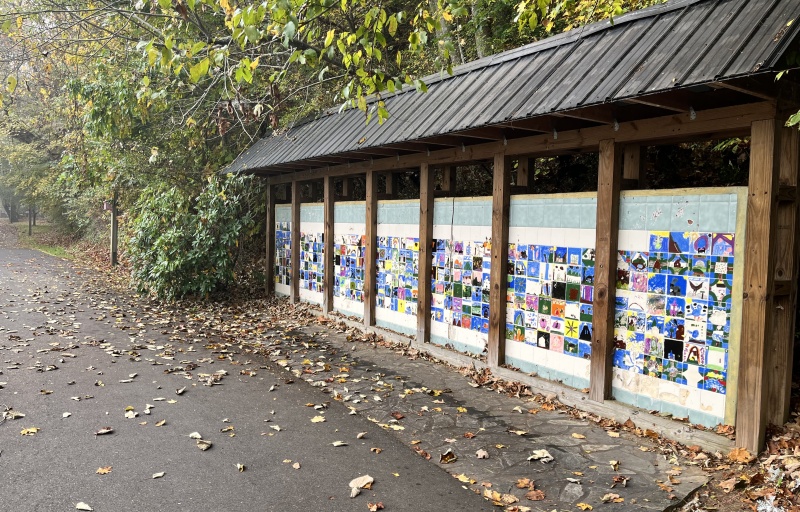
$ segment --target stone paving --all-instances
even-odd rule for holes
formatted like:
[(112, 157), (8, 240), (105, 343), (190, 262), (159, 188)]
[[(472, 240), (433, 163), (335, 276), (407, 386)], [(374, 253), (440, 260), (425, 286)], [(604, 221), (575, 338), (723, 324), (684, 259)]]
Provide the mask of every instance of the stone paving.
[[(612, 428), (607, 429), (558, 409), (553, 402), (532, 397), (512, 397), (481, 387), (455, 369), (434, 363), (411, 351), (388, 348), (381, 343), (355, 342), (362, 336), (353, 329), (307, 325), (292, 319), (275, 319), (279, 330), (284, 329), (284, 334), (276, 333), (266, 341), (271, 361), (296, 377), (301, 377), (333, 399), (343, 402), (355, 411), (391, 431), (432, 462), (440, 465), (479, 494), (488, 489), (515, 495), (522, 505), (538, 510), (576, 510), (583, 503), (594, 507), (657, 510), (673, 507), (708, 480), (698, 467), (684, 464), (672, 449)], [(515, 486), (519, 479), (530, 479), (545, 496), (543, 501), (530, 501), (525, 498), (530, 489)], [(536, 450), (546, 450), (554, 459), (548, 463), (528, 459)], [(603, 504), (603, 496), (616, 493), (624, 502)], [(458, 460), (445, 464), (439, 460), (450, 449)], [(477, 450), (486, 450), (488, 458), (477, 458)], [(298, 310), (309, 309), (309, 305), (297, 305)], [(628, 478), (624, 487), (618, 482)]]

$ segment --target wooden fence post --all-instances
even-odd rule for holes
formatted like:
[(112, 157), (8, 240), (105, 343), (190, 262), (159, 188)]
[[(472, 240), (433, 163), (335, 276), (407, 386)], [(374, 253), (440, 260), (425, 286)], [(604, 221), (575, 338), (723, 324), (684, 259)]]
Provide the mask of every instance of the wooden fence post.
[(327, 314), (333, 311), (334, 266), (334, 243), (335, 201), (333, 185), (333, 179), (329, 176), (325, 176), (323, 181), (324, 185), (324, 219), (323, 248), (323, 312)]
[(775, 269), (774, 252), (776, 248), (778, 187), (780, 171), (782, 123), (773, 118), (753, 122), (751, 128), (751, 145), (746, 227), (744, 280), (738, 394), (736, 419), (737, 435), (737, 446), (744, 447), (753, 453), (760, 451), (765, 439), (767, 412), (767, 373), (767, 347), (772, 336), (774, 304)]
[(416, 343), (421, 345), (430, 341), (431, 307), (432, 238), (434, 206), (434, 172), (426, 162), (420, 165), (420, 193), (419, 206), (420, 210), (419, 225), (419, 254), (418, 287), (417, 327)]
[(620, 193), (622, 177), (622, 147), (611, 138), (599, 142), (599, 160), (596, 229), (594, 288), (593, 309), (593, 331), (590, 370), (590, 399), (600, 402), (611, 397), (612, 368), (614, 345), (614, 316)]
[(366, 174), (366, 206), (365, 233), (366, 237), (365, 256), (365, 271), (363, 288), (364, 312), (364, 323), (367, 327), (375, 325), (376, 266), (377, 254), (376, 245), (377, 223), (377, 173), (369, 170)]
[(488, 353), (487, 360), (490, 367), (497, 367), (505, 363), (505, 340), (508, 276), (508, 240), (509, 226), (511, 159), (503, 153), (497, 153), (494, 157), (492, 213), (491, 261), (490, 274), (490, 313), (487, 346)]
[(266, 194), (266, 241), (265, 274), (266, 278), (265, 291), (268, 297), (274, 294), (274, 278), (275, 256), (276, 251), (275, 244), (275, 225), (276, 221), (275, 218), (276, 190), (275, 186), (268, 184)]
[(295, 303), (299, 302), (300, 261), (300, 218), (301, 196), (301, 183), (298, 181), (293, 181), (291, 187), (291, 265), (290, 302)]

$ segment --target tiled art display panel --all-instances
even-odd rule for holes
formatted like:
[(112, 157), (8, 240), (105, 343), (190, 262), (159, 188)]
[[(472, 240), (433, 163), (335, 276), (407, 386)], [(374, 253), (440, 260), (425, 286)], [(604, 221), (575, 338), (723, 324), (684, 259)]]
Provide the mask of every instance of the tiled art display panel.
[(491, 198), (471, 198), (455, 199), (449, 198), (435, 200), (432, 257), (432, 269), (431, 340), (436, 343), (450, 345), (461, 352), (482, 353), (486, 347), (489, 319), (489, 276), (491, 257)]
[(324, 245), (323, 241), (324, 221), (324, 215), (323, 204), (301, 204), (300, 215), (301, 222), (300, 247), (299, 293), (301, 300), (321, 304), (323, 300), (324, 262)]
[(335, 221), (334, 228), (334, 309), (349, 315), (363, 316), (363, 299), (365, 247), (365, 206), (363, 202), (342, 202), (335, 205), (334, 217)]
[(275, 263), (274, 270), (275, 292), (279, 294), (289, 295), (290, 291), (291, 273), (291, 206), (277, 205), (275, 209), (275, 216), (276, 220), (275, 229)]
[(375, 318), (377, 326), (410, 335), (416, 335), (419, 285), (419, 240), (418, 236), (419, 224), (419, 201), (415, 200), (378, 201), (377, 252), (377, 281)]

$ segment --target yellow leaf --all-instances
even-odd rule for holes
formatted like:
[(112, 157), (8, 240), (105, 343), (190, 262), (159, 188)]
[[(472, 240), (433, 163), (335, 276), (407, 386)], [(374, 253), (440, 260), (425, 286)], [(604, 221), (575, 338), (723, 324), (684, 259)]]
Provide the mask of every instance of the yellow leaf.
[(753, 457), (750, 453), (746, 448), (734, 448), (728, 455), (729, 459), (734, 462), (746, 463), (751, 461)]
[(250, 63), (250, 67), (251, 71), (255, 70), (257, 67), (259, 63), (259, 58), (256, 58), (255, 60)]
[(26, 428), (21, 431), (21, 435), (28, 436), (32, 436), (36, 434), (40, 429), (36, 427), (29, 427), (31, 428)]
[(96, 474), (103, 475), (110, 473), (112, 469), (112, 466), (104, 466), (106, 467), (101, 467), (96, 470)]
[(458, 407), (457, 410), (460, 413), (466, 413), (467, 411), (467, 409), (463, 407)]
[(316, 416), (310, 420), (312, 421), (310, 422), (316, 423), (325, 422), (326, 420), (324, 416)]
[(608, 431), (607, 434), (610, 437), (615, 438), (619, 438), (620, 436), (621, 435), (617, 432), (613, 431)]
[(442, 12), (442, 16), (447, 22), (451, 22), (453, 20), (453, 16), (450, 12), (446, 11), (444, 11)]
[(571, 436), (576, 439), (585, 439), (585, 435), (580, 434), (576, 433), (572, 433)]
[(593, 507), (591, 505), (584, 503), (578, 503), (576, 506), (582, 510), (585, 511), (589, 511), (593, 510)]

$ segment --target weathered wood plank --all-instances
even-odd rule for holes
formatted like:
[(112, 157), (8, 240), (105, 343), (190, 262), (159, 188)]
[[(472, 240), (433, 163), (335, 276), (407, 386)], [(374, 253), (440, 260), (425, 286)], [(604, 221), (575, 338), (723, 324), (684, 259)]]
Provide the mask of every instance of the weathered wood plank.
[(492, 221), (490, 284), (490, 313), (487, 346), (487, 361), (491, 367), (497, 367), (505, 363), (505, 341), (507, 298), (509, 212), (510, 208), (510, 196), (511, 158), (503, 153), (496, 153), (494, 157), (493, 183)]
[(291, 189), (291, 270), (290, 295), (290, 300), (293, 304), (299, 302), (299, 286), (300, 276), (299, 272), (300, 264), (300, 219), (301, 197), (301, 182), (293, 181)]
[(416, 344), (423, 344), (430, 341), (431, 309), (432, 240), (434, 205), (434, 170), (426, 164), (421, 164), (420, 169), (420, 196), (419, 205), (420, 209), (419, 228), (418, 304), (417, 309), (417, 327)]
[(799, 202), (797, 194), (800, 134), (796, 129), (782, 127), (777, 213), (776, 236), (773, 257), (775, 263), (774, 270), (774, 289), (773, 326), (768, 341), (768, 349), (766, 402), (769, 406), (767, 413), (767, 423), (781, 425), (788, 420), (790, 409), (797, 293), (798, 263), (798, 243), (800, 239), (797, 235), (798, 209)]
[(768, 405), (765, 401), (767, 388), (765, 376), (768, 339), (771, 335), (773, 311), (774, 262), (771, 256), (775, 247), (778, 180), (780, 172), (780, 140), (783, 126), (775, 118), (753, 121), (751, 131), (751, 146), (748, 190), (742, 313), (742, 321), (736, 425), (737, 429), (737, 445), (746, 448), (753, 453), (759, 452), (764, 442)]
[(614, 345), (614, 314), (620, 194), (623, 162), (623, 148), (612, 139), (607, 139), (599, 142), (600, 153), (599, 162), (596, 227), (595, 266), (593, 312), (593, 331), (590, 370), (590, 399), (600, 402), (611, 397), (612, 368)]
[(363, 288), (364, 312), (363, 320), (366, 326), (375, 326), (375, 311), (377, 247), (376, 239), (377, 231), (377, 199), (378, 195), (377, 178), (377, 172), (366, 172), (366, 208), (365, 231), (366, 238), (365, 249), (365, 272)]
[(532, 193), (534, 180), (535, 158), (523, 157), (518, 158), (518, 166), (517, 164), (515, 187), (512, 192), (524, 194)]
[(265, 283), (265, 292), (270, 297), (274, 292), (274, 279), (275, 257), (276, 250), (275, 245), (276, 220), (275, 219), (276, 187), (272, 185), (267, 185), (266, 202), (266, 232)]
[(334, 221), (335, 203), (333, 183), (333, 178), (325, 175), (323, 183), (324, 205), (323, 204), (324, 214), (323, 253), (323, 312), (327, 314), (333, 311), (334, 263)]
[(341, 176), (369, 170), (377, 171), (415, 167), (423, 163), (431, 165), (453, 164), (486, 159), (501, 150), (508, 156), (556, 154), (571, 150), (597, 148), (600, 140), (612, 138), (618, 143), (667, 143), (673, 141), (685, 141), (694, 137), (702, 136), (711, 138), (748, 135), (751, 122), (774, 114), (774, 106), (770, 101), (699, 111), (693, 121), (687, 113), (621, 123), (617, 131), (611, 126), (603, 126), (560, 132), (555, 139), (552, 133), (486, 143), (460, 148), (446, 149), (417, 154), (385, 158), (346, 165), (323, 167), (269, 178), (270, 183), (283, 183), (298, 179), (318, 179), (325, 175)]

